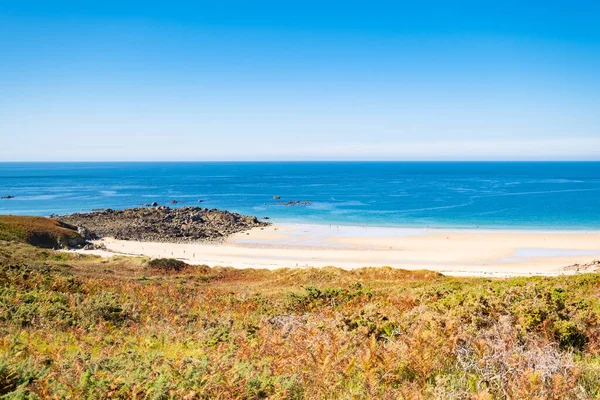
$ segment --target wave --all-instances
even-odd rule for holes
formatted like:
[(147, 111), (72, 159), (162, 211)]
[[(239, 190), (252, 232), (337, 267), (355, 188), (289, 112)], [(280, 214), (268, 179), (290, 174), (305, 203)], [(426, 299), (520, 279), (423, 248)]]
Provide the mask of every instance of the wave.
[(107, 197), (128, 197), (133, 196), (133, 194), (127, 193), (118, 193), (117, 191), (111, 190), (102, 190), (99, 192), (102, 196)]
[(52, 195), (48, 194), (42, 195), (38, 195), (20, 196), (16, 198), (17, 200), (22, 201), (29, 201), (46, 200), (50, 200), (57, 199), (63, 197), (67, 197), (69, 193), (67, 194), (56, 194)]
[(501, 196), (518, 196), (522, 195), (545, 194), (563, 193), (574, 192), (581, 192), (600, 191), (600, 188), (590, 188), (588, 189), (572, 189), (558, 190), (540, 191), (520, 192), (506, 193), (502, 193), (486, 195), (481, 195), (473, 196), (473, 198), (498, 197)]

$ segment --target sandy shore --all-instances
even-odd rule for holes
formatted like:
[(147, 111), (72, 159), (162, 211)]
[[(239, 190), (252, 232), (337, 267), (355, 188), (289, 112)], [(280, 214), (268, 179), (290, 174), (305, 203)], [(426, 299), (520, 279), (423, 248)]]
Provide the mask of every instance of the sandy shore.
[(565, 274), (578, 272), (564, 268), (575, 263), (584, 264), (600, 258), (600, 232), (564, 231), (445, 230), (441, 229), (422, 229), (280, 224), (264, 228), (256, 228), (248, 232), (235, 234), (221, 244), (192, 243), (188, 244), (156, 243), (115, 240), (108, 238), (100, 241), (109, 251), (92, 250), (83, 252), (107, 256), (118, 254), (177, 258), (192, 264), (206, 264), (210, 266), (229, 266), (237, 268), (286, 268), (335, 266), (348, 269), (370, 266), (388, 266), (407, 269), (427, 269), (458, 276), (492, 276), (496, 277)]

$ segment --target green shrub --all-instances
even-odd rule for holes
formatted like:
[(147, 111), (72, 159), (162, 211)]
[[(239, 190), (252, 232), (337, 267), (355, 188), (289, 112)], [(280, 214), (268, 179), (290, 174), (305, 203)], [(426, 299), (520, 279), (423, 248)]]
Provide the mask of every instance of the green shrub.
[(131, 317), (131, 313), (122, 305), (114, 294), (107, 292), (104, 292), (88, 297), (85, 302), (81, 306), (81, 319), (89, 326), (95, 325), (102, 320), (109, 322), (116, 326), (123, 325)]
[(184, 262), (176, 259), (169, 259), (161, 258), (159, 259), (155, 259), (151, 260), (148, 264), (150, 268), (158, 269), (164, 271), (180, 271), (184, 269), (186, 265)]

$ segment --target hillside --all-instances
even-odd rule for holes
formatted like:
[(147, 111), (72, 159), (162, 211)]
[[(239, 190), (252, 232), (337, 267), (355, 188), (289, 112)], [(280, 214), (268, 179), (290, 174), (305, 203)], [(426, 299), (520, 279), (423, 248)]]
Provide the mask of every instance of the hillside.
[(584, 274), (567, 277), (494, 280), (446, 277), (434, 272), (371, 268), (349, 271), (333, 268), (266, 271), (188, 266), (177, 262), (118, 257), (108, 259), (40, 249), (23, 243), (0, 242), (0, 393), (18, 397), (243, 399), (322, 398), (440, 398), (488, 399), (495, 398), (593, 398), (600, 395), (600, 302), (600, 274)]
[(52, 248), (58, 248), (68, 246), (76, 246), (85, 242), (79, 234), (76, 227), (51, 219), (42, 217), (24, 216), (0, 215), (0, 240), (14, 241), (28, 243), (39, 247)]

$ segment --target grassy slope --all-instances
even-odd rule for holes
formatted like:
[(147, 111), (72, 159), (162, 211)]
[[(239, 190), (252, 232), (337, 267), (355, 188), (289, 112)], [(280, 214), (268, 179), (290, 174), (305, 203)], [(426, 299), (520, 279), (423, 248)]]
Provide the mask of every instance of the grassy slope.
[(584, 274), (573, 277), (512, 279), (502, 280), (451, 278), (432, 272), (374, 268), (346, 271), (335, 268), (275, 271), (198, 267), (166, 272), (148, 267), (148, 260), (115, 257), (109, 260), (38, 249), (25, 244), (0, 242), (0, 392), (13, 392), (9, 396), (93, 398), (274, 398), (441, 398), (598, 398), (600, 381), (599, 274)]
[(70, 243), (82, 242), (82, 239), (74, 227), (61, 223), (52, 219), (42, 217), (24, 216), (0, 215), (0, 240), (13, 241), (28, 243), (42, 247), (50, 248), (61, 247)]

